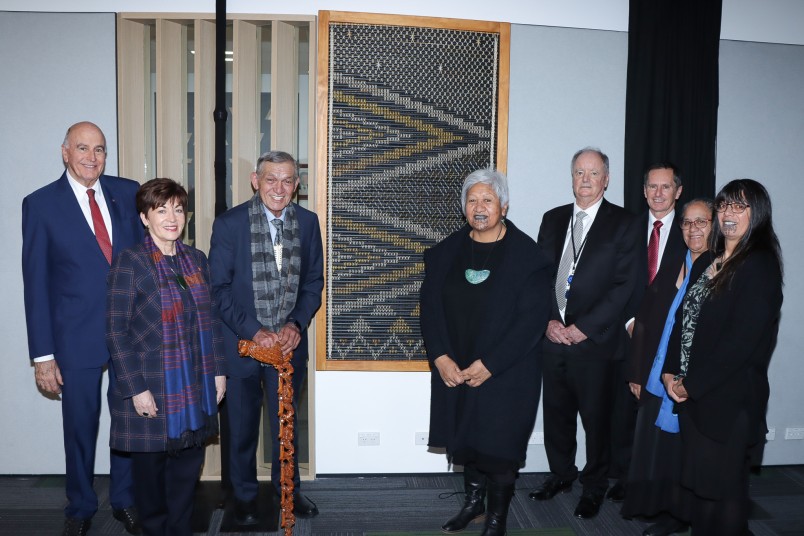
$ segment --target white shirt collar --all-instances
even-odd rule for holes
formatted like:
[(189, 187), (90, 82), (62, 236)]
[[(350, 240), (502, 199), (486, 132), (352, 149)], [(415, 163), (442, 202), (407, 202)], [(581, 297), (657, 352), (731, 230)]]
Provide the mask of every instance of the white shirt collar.
[(573, 220), (578, 212), (582, 210), (587, 214), (586, 222), (593, 221), (599, 209), (602, 204), (604, 198), (602, 197), (598, 201), (589, 207), (585, 209), (581, 209), (575, 202), (573, 208)]
[[(76, 197), (80, 202), (87, 199), (87, 193), (88, 188), (79, 182), (70, 174), (69, 170), (65, 169), (65, 172), (68, 179), (68, 183), (72, 189)], [(95, 192), (95, 197), (96, 201), (104, 199), (103, 190), (101, 187), (101, 177), (95, 182), (92, 188)]]

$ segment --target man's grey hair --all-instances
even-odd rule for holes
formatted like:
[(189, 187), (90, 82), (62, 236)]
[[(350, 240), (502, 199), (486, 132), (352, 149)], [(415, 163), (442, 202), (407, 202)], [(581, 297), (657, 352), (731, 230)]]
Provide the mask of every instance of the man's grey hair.
[(606, 175), (609, 175), (609, 157), (598, 148), (589, 146), (588, 146), (579, 150), (573, 155), (571, 163), (571, 176), (574, 176), (574, 170), (575, 164), (577, 160), (582, 154), (589, 153), (594, 153), (598, 155), (601, 159), (604, 165)]
[(257, 162), (255, 170), (258, 176), (261, 174), (262, 168), (265, 162), (280, 164), (290, 162), (294, 165), (294, 178), (299, 179), (299, 166), (297, 161), (289, 153), (282, 151), (268, 151), (260, 156)]

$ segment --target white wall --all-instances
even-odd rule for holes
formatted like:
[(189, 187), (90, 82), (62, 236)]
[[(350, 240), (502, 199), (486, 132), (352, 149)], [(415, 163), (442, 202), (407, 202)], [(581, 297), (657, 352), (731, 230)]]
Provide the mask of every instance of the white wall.
[(804, 282), (797, 271), (804, 263), (804, 237), (801, 232), (801, 203), (797, 197), (801, 188), (801, 157), (804, 139), (804, 47), (770, 44), (721, 41), (720, 60), (720, 103), (718, 124), (717, 189), (732, 179), (746, 177), (758, 180), (769, 190), (773, 204), (774, 226), (780, 240), (785, 263), (784, 302), (777, 346), (769, 370), (771, 397), (767, 418), (769, 428), (775, 428), (775, 439), (767, 444), (764, 461), (767, 465), (804, 463), (804, 442), (783, 439), (787, 427), (804, 427), (804, 369), (800, 355), (804, 346), (804, 332), (801, 328), (804, 317)]
[[(114, 16), (110, 14), (64, 14), (0, 13), (0, 70), (4, 79), (0, 89), (0, 101), (4, 106), (3, 127), (0, 131), (0, 167), (5, 170), (0, 206), (3, 217), (0, 233), (4, 253), (0, 260), (0, 342), (0, 376), (3, 385), (0, 389), (0, 454), (0, 474), (64, 473), (60, 402), (45, 398), (37, 390), (28, 356), (21, 276), (21, 199), (36, 189), (59, 178), (63, 170), (60, 148), (67, 126), (85, 119), (95, 121), (105, 133), (110, 150), (106, 171), (115, 175), (117, 168), (117, 141)], [(99, 448), (96, 466), (100, 472), (108, 472), (108, 448)], [(98, 444), (108, 445), (108, 417), (104, 416)]]

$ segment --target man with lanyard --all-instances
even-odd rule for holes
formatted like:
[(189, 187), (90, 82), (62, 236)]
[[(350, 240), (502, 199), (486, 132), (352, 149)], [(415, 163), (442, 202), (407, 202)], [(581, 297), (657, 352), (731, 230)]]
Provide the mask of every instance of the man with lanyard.
[[(622, 325), (623, 312), (632, 292), (637, 273), (636, 250), (636, 227), (632, 224), (634, 216), (623, 208), (609, 203), (603, 197), (609, 182), (608, 157), (597, 148), (584, 148), (573, 156), (571, 165), (572, 183), (575, 202), (548, 211), (543, 217), (537, 241), (557, 267), (551, 317), (544, 342), (543, 373), (543, 415), (546, 452), (551, 473), (541, 486), (528, 496), (533, 500), (548, 500), (557, 494), (569, 491), (578, 476), (584, 490), (574, 513), (577, 518), (587, 519), (596, 517), (608, 486), (610, 422), (613, 363), (624, 332)], [(579, 474), (575, 463), (577, 418), (580, 414), (585, 434), (587, 464)]]

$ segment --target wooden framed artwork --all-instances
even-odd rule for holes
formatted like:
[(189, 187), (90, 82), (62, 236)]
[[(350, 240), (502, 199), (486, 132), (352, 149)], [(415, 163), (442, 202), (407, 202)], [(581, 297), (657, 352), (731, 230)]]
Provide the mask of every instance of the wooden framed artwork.
[(465, 175), (477, 169), (491, 167), (506, 171), (510, 26), (505, 23), (323, 11), (319, 13), (317, 103), (317, 153), (315, 207), (322, 224), (325, 246), (325, 300), (316, 318), (316, 360), (318, 370), (424, 371), (429, 369), (419, 328), (419, 291), (423, 276), (422, 253), (464, 224), (459, 193)]

